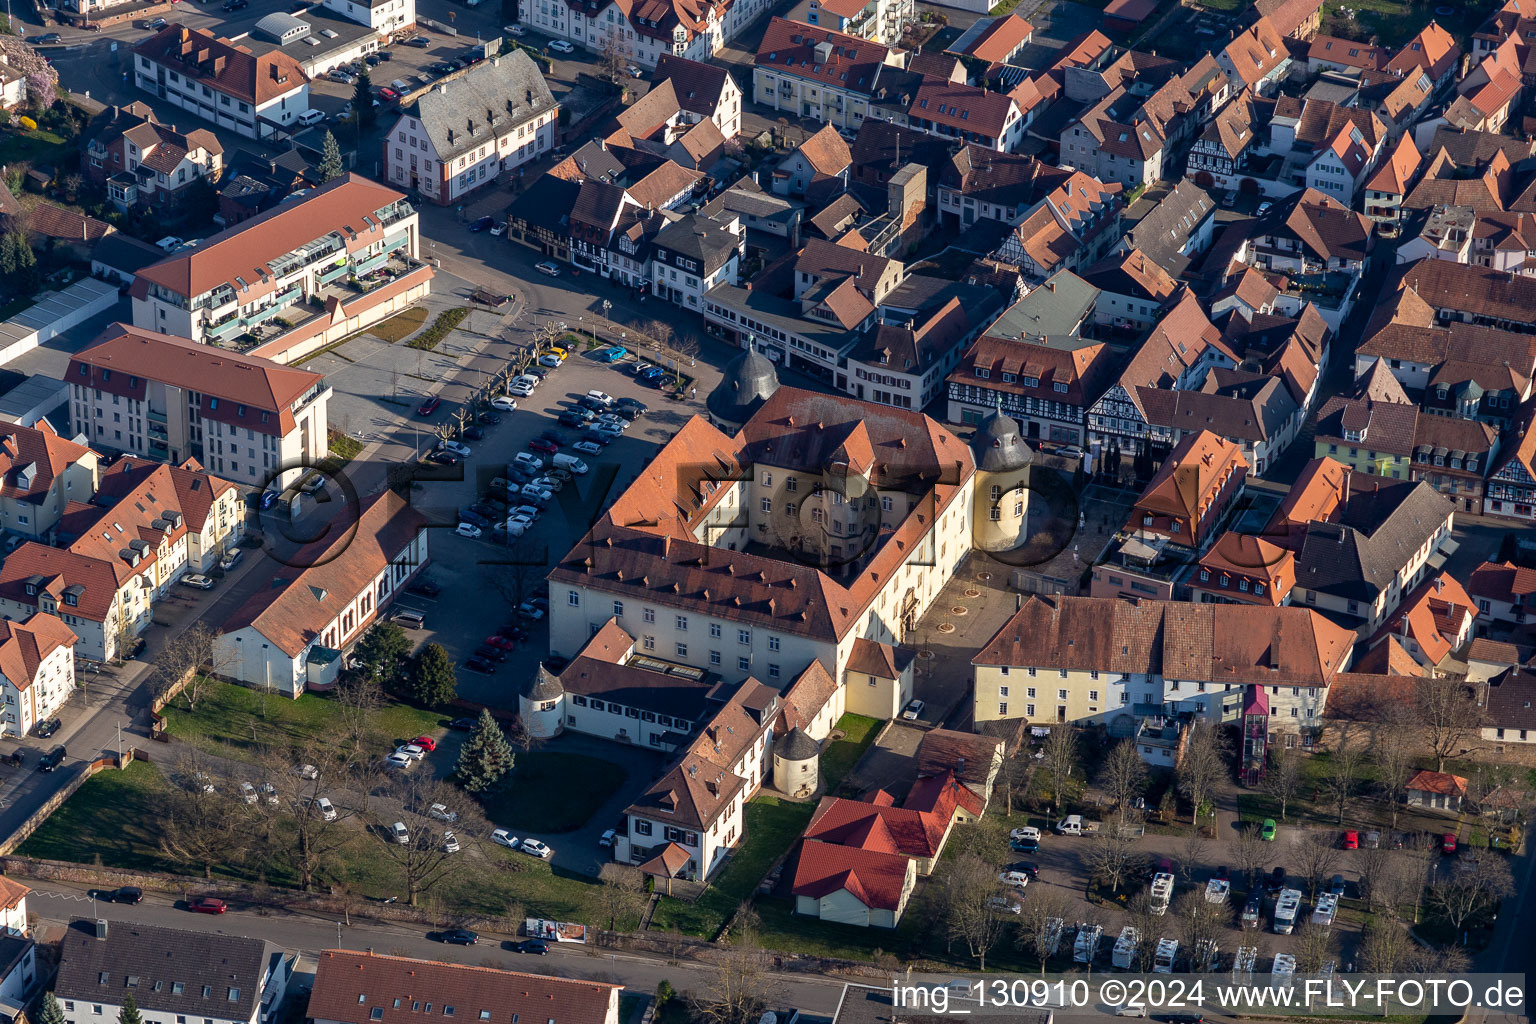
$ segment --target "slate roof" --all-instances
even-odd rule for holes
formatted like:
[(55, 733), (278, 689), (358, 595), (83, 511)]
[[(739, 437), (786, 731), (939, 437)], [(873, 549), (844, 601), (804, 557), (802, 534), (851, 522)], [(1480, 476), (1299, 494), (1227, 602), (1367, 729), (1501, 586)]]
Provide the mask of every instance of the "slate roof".
[(459, 78), (440, 82), (421, 94), (405, 115), (418, 118), (439, 160), (448, 161), (516, 131), (519, 126), (555, 107), (555, 101), (540, 70), (523, 50), (517, 49), (502, 56), (475, 64)]
[(724, 66), (696, 61), (669, 53), (663, 53), (658, 58), (652, 77), (653, 88), (664, 81), (671, 82), (676, 99), (682, 109), (706, 118), (713, 118), (726, 88), (729, 72)]
[(275, 956), (282, 955), (278, 946), (258, 938), (207, 931), (195, 931), (114, 920), (109, 923), (106, 939), (96, 939), (93, 922), (72, 920), (61, 941), (59, 969), (52, 989), (61, 1000), (116, 1002), (130, 985), (139, 1008), (145, 1013), (202, 1017), (209, 1014), (236, 1019), (253, 1018), (262, 996), (262, 984)]
[(1215, 204), (1210, 194), (1187, 178), (1180, 178), (1173, 189), (1157, 202), (1153, 209), (1125, 234), (1125, 244), (1139, 250), (1170, 274), (1177, 274), (1187, 261), (1179, 252), (1190, 240), (1201, 224), (1215, 213)]
[(1298, 557), (1297, 586), (1368, 604), (1389, 587), (1396, 575), (1454, 511), (1450, 501), (1425, 482), (1393, 481), (1353, 474), (1350, 495), (1335, 523), (1309, 523)]

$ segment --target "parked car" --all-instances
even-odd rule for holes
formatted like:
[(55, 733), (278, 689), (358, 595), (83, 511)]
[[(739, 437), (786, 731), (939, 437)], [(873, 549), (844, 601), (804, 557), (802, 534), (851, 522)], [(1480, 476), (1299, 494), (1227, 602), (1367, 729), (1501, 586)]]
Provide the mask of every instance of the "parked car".
[(412, 743), (408, 744), (403, 744), (397, 748), (395, 752), (403, 755), (414, 761), (418, 761), (424, 759), (426, 753), (425, 749)]
[(157, 17), (147, 22), (145, 27), (150, 30), (158, 30), (167, 27), (168, 23), (164, 17)]
[(227, 904), (222, 899), (205, 896), (201, 897), (195, 897), (188, 900), (188, 909), (194, 912), (208, 914), (224, 914), (227, 910)]
[(441, 465), (452, 466), (456, 466), (460, 461), (460, 457), (454, 453), (444, 450), (440, 450), (432, 453), (428, 458), (430, 462)]
[(447, 450), (466, 458), (472, 454), (472, 450), (468, 446), (453, 440), (443, 440), (438, 444), (441, 449)]
[(470, 539), (477, 539), (481, 537), (483, 532), (481, 528), (472, 524), (466, 522), (462, 522), (456, 527), (455, 532), (458, 536)]
[(45, 45), (58, 44), (62, 42), (62, 36), (58, 33), (46, 33), (33, 38), (32, 42), (36, 45)]
[(1328, 891), (1332, 894), (1340, 897), (1344, 896), (1346, 884), (1343, 874), (1334, 874), (1331, 879)]
[(33, 734), (39, 738), (48, 738), (55, 734), (61, 726), (61, 720), (56, 717), (41, 720), (34, 725)]
[(564, 54), (568, 54), (574, 52), (574, 48), (572, 44), (565, 40), (557, 39), (551, 41), (546, 48), (551, 51)]
[(437, 741), (429, 736), (422, 735), (417, 737), (410, 741), (412, 745), (417, 746), (428, 752), (435, 752), (437, 748)]
[(1359, 835), (1358, 831), (1354, 830), (1345, 830), (1342, 836), (1342, 848), (1345, 850), (1358, 850), (1360, 846)]
[(417, 409), (417, 415), (423, 417), (432, 415), (441, 406), (441, 399), (437, 396), (429, 396)]
[(495, 665), (484, 659), (477, 657), (469, 657), (461, 665), (466, 669), (484, 675), (492, 675), (495, 671)]
[(491, 227), (495, 222), (495, 218), (491, 216), (487, 215), (477, 219), (469, 225), (469, 231), (476, 233), (484, 231)]
[(249, 805), (255, 805), (258, 801), (258, 795), (254, 786), (249, 781), (242, 781), (238, 787), (241, 801)]
[(1441, 844), (1441, 852), (1445, 855), (1456, 855), (1458, 847), (1458, 836), (1454, 833), (1446, 833), (1442, 835)]
[(511, 397), (504, 395), (497, 396), (491, 400), (491, 404), (494, 409), (510, 412), (517, 410), (517, 402)]
[(902, 712), (902, 718), (906, 720), (915, 721), (919, 719), (923, 713), (926, 706), (925, 702), (919, 699), (914, 699), (906, 705)]
[(526, 601), (520, 604), (515, 611), (518, 617), (536, 621), (542, 619), (545, 613), (544, 610), (530, 602)]
[(999, 873), (998, 878), (999, 882), (1006, 886), (1019, 889), (1025, 889), (1029, 883), (1029, 876), (1022, 872), (1016, 871), (1004, 871)]
[(452, 831), (444, 831), (443, 850), (446, 853), (459, 853), (461, 848), (456, 836)]
[(396, 102), (400, 97), (400, 93), (392, 87), (386, 86), (378, 88), (378, 95), (380, 99), (386, 102)]
[(403, 41), (403, 45), (424, 49), (431, 45), (427, 39), (420, 37), (414, 37)]
[(52, 772), (60, 766), (66, 757), (66, 751), (64, 746), (60, 745), (55, 747), (40, 757), (38, 763), (38, 770), (44, 772)]
[(403, 822), (397, 821), (390, 826), (390, 834), (393, 841), (398, 844), (405, 845), (409, 843), (410, 839), (410, 832)]
[(1275, 841), (1277, 833), (1277, 826), (1274, 819), (1264, 819), (1261, 826), (1260, 835), (1261, 839), (1265, 841)]
[(523, 852), (540, 859), (549, 859), (553, 852), (547, 845), (536, 839), (527, 838), (522, 840), (519, 849)]
[(214, 584), (214, 580), (210, 577), (199, 574), (189, 574), (181, 578), (180, 583), (185, 586), (203, 590), (209, 590), (213, 588)]
[(318, 779), (319, 775), (318, 769), (313, 764), (302, 764), (297, 766), (293, 770), (293, 774), (303, 779), (312, 781)]
[(90, 890), (89, 894), (92, 898), (104, 902), (135, 905), (141, 902), (143, 897), (142, 890), (136, 886), (125, 886), (112, 890)]
[(472, 930), (466, 929), (450, 929), (429, 934), (429, 938), (448, 944), (469, 945), (476, 945), (478, 941), (478, 934)]
[(385, 758), (383, 762), (383, 767), (389, 771), (399, 771), (408, 770), (413, 763), (411, 759), (405, 755), (397, 753), (392, 753)]
[(1276, 866), (1272, 871), (1267, 884), (1267, 889), (1272, 893), (1277, 892), (1284, 888), (1286, 883), (1287, 873), (1286, 869), (1282, 866)]
[(546, 955), (549, 950), (548, 944), (542, 940), (536, 939), (527, 939), (510, 945), (511, 950), (518, 953), (538, 955)]
[(559, 357), (551, 353), (547, 353), (540, 356), (538, 360), (539, 365), (552, 368), (556, 368), (560, 366), (562, 361)]
[(505, 829), (499, 828), (492, 831), (491, 838), (493, 843), (510, 849), (517, 849), (520, 845), (520, 840)]
[(542, 437), (538, 437), (530, 440), (526, 446), (533, 451), (549, 454), (553, 454), (559, 451), (559, 444), (547, 438)]
[(536, 264), (535, 269), (540, 272), (548, 276), (555, 277), (560, 276), (560, 267), (551, 261), (544, 261)]
[(335, 807), (328, 798), (321, 796), (315, 800), (313, 805), (317, 813), (323, 820), (328, 822), (337, 820), (338, 813)]
[(557, 417), (557, 421), (560, 425), (568, 427), (584, 427), (587, 423), (589, 419), (577, 411), (571, 410), (566, 410)]
[(473, 717), (463, 717), (452, 720), (447, 724), (449, 729), (455, 731), (473, 731), (479, 720)]
[(408, 590), (410, 593), (431, 598), (436, 597), (441, 593), (441, 589), (438, 585), (425, 580), (421, 580), (409, 585)]

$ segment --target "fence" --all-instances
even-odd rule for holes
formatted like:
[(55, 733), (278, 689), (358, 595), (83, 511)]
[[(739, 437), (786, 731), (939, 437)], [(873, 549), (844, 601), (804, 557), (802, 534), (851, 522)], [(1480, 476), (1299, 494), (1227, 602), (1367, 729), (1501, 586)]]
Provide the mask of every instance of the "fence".
[(47, 820), (50, 815), (82, 786), (89, 778), (109, 767), (116, 768), (125, 767), (135, 759), (150, 760), (148, 755), (133, 748), (128, 748), (120, 765), (116, 756), (97, 759), (87, 763), (73, 776), (18, 828), (0, 844), (0, 858), (5, 858), (17, 848)]

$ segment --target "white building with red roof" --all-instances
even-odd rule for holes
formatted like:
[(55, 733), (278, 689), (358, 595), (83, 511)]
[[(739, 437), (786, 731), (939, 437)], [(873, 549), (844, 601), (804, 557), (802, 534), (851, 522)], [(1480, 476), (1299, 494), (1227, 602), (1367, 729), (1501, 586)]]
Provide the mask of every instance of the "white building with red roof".
[(645, 66), (654, 66), (662, 55), (670, 54), (706, 62), (729, 41), (771, 8), (766, 0), (576, 0), (518, 0), (519, 22), (538, 31), (598, 54), (612, 47), (625, 58)]
[(99, 448), (177, 464), (190, 458), (243, 485), (282, 491), (328, 453), (327, 405), (332, 391), (319, 374), (121, 324), (112, 324), (88, 347), (72, 355), (67, 373), (72, 421)]
[(44, 418), (34, 428), (0, 420), (0, 529), (34, 539), (45, 537), (54, 527), (69, 501), (86, 501), (95, 492), (98, 475), (98, 455), (92, 449), (60, 436)]
[(757, 104), (798, 117), (806, 117), (855, 132), (866, 117), (874, 116), (877, 80), (887, 66), (901, 71), (904, 59), (901, 53), (876, 42), (775, 16), (767, 27), (754, 59), (753, 92)]
[(339, 653), (356, 641), (428, 561), (427, 519), (394, 491), (385, 491), (357, 510), (357, 528), (321, 538), (301, 549), (288, 562), (293, 568), (281, 568), (265, 588), (255, 593), (220, 628), (220, 650), (226, 676), (296, 698), (312, 685), (330, 685), (341, 668)]
[(24, 621), (0, 621), (0, 697), (4, 710), (0, 714), (0, 736), (25, 737), (37, 723), (53, 716), (72, 694), (75, 682), (73, 649), (79, 637), (61, 620), (52, 614), (36, 613)]
[(911, 0), (810, 0), (806, 21), (811, 25), (828, 28), (891, 46), (900, 43), (903, 26), (915, 20), (915, 3)]
[(279, 50), (257, 55), (248, 46), (177, 24), (168, 25), (133, 47), (134, 85), (158, 99), (176, 105), (220, 127), (257, 140), (291, 128), (309, 107), (309, 78), (298, 61)]
[(130, 291), (135, 327), (288, 363), (413, 305), (429, 292), (433, 270), (419, 259), (418, 215), (400, 191), (351, 173), (206, 239), (194, 247), (139, 270)]

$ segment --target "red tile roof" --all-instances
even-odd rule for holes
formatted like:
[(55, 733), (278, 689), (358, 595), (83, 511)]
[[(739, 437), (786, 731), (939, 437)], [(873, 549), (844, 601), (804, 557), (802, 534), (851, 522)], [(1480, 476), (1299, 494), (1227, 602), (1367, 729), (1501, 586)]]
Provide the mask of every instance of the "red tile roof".
[(199, 416), (281, 438), (296, 428), (291, 406), (325, 379), (320, 374), (146, 330), (114, 322), (90, 346), (72, 355), (67, 373), (69, 381), (132, 399), (144, 400), (148, 379), (200, 394)]
[(1446, 773), (1427, 770), (1420, 770), (1405, 785), (1406, 790), (1412, 792), (1424, 792), (1443, 795), (1464, 797), (1468, 790), (1468, 779)]
[(0, 672), (19, 690), (26, 690), (35, 679), (37, 671), (44, 659), (60, 647), (72, 647), (79, 638), (61, 619), (47, 613), (36, 613), (24, 622), (9, 620), (0, 622)]
[(87, 447), (61, 437), (46, 419), (41, 419), (36, 426), (30, 427), (7, 421), (0, 421), (0, 495), (14, 499), (40, 502), (47, 496), (56, 478), (71, 465), (86, 460), (94, 462), (95, 453)]
[(357, 527), (334, 537), (322, 537), (303, 548), (289, 561), (292, 566), (307, 566), (302, 569), (279, 569), (268, 589), (254, 593), (220, 628), (224, 634), (251, 627), (280, 649), (294, 658), (394, 561), (417, 534), (425, 530), (429, 520), (393, 491), (382, 492), (357, 512)]
[(801, 845), (791, 888), (793, 895), (818, 899), (844, 889), (868, 908), (895, 911), (899, 909), (913, 866), (909, 858), (887, 852), (850, 847), (807, 839)]
[(412, 1006), (425, 1002), (456, 1009), (455, 1019), (510, 1024), (519, 1018), (532, 1024), (553, 1020), (561, 1024), (618, 1024), (618, 996), (622, 985), (363, 952), (333, 949), (320, 952), (306, 1012), (314, 1019), (352, 1024), (411, 1024), (424, 1016)]
[(387, 230), (380, 225), (378, 212), (405, 198), (403, 193), (350, 172), (318, 188), (300, 201), (289, 202), (209, 237), (194, 249), (139, 270), (132, 293), (142, 298), (151, 283), (184, 297), (197, 297), (225, 284), (237, 289), (236, 277), (242, 277), (250, 291), (239, 293), (242, 304), (278, 287), (269, 263), (331, 232), (343, 232), (349, 253), (384, 240)]
[(276, 50), (257, 56), (247, 47), (202, 31), (172, 23), (135, 46), (134, 54), (179, 72), (189, 81), (255, 105), (260, 106), (303, 87), (310, 81), (300, 63), (283, 51)]
[(1309, 59), (1356, 68), (1376, 70), (1381, 68), (1388, 59), (1388, 50), (1384, 47), (1378, 47), (1352, 40), (1326, 35), (1319, 35), (1313, 38), (1307, 53)]
[(971, 43), (965, 53), (969, 56), (992, 63), (1002, 63), (1023, 45), (1029, 42), (1033, 32), (1033, 25), (1017, 15), (1010, 13), (996, 19), (980, 36)]
[(835, 797), (823, 797), (804, 833), (806, 840), (815, 839), (844, 846), (918, 858), (931, 858), (939, 853), (950, 824), (950, 815), (902, 808)]
[[(886, 46), (860, 38), (775, 16), (767, 27), (755, 58), (755, 66), (776, 70), (850, 92), (870, 94), (881, 66), (887, 62), (891, 52)], [(816, 47), (825, 43), (831, 47), (826, 61), (819, 60)]]
[(1433, 20), (1386, 64), (1386, 70), (1406, 76), (1412, 69), (1423, 68), (1436, 82), (1460, 60), (1461, 51), (1451, 33)]

